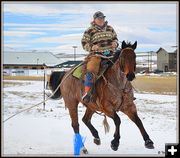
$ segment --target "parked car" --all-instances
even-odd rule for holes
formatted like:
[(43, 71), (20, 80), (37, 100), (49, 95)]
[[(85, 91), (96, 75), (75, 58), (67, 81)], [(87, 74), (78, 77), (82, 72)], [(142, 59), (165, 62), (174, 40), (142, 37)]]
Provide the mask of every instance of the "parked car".
[(3, 75), (5, 76), (9, 76), (11, 74), (7, 73), (9, 72), (3, 71)]
[(146, 73), (146, 70), (143, 70), (138, 73), (142, 74)]
[(163, 71), (158, 69), (156, 69), (152, 72), (156, 74), (163, 73)]

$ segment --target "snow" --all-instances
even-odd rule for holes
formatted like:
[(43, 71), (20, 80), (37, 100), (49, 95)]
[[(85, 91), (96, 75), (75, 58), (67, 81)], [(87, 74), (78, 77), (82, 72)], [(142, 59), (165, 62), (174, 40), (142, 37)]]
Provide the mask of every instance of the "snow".
[[(107, 119), (110, 126), (110, 133), (105, 134), (102, 122), (105, 118), (95, 113), (92, 118), (92, 123), (98, 131), (101, 139), (101, 145), (98, 146), (93, 143), (93, 137), (88, 129), (81, 120), (86, 109), (80, 103), (78, 110), (79, 115), (80, 133), (86, 139), (85, 144), (90, 156), (132, 156), (136, 155), (145, 156), (164, 156), (165, 152), (165, 143), (177, 143), (178, 133), (177, 134), (178, 126), (178, 121), (177, 96), (173, 95), (167, 95), (147, 94), (135, 93), (136, 100), (135, 101), (139, 116), (143, 123), (146, 130), (150, 137), (154, 142), (155, 149), (148, 149), (144, 147), (144, 142), (139, 130), (136, 126), (126, 115), (121, 112), (118, 113), (121, 119), (120, 134), (121, 136), (119, 149), (117, 151), (113, 151), (110, 146), (110, 143), (113, 137), (115, 127), (112, 119), (108, 118)], [(6, 156), (13, 156), (11, 155), (19, 156), (36, 155), (40, 156), (44, 155), (57, 156), (73, 156), (73, 141), (74, 133), (71, 124), (71, 120), (67, 109), (65, 109), (64, 102), (61, 98), (61, 100), (48, 100), (45, 106), (45, 110), (43, 110), (43, 105), (41, 105), (17, 115), (3, 124), (2, 128), (3, 134), (3, 148), (2, 153)], [(43, 101), (43, 81), (10, 81), (6, 80), (4, 85), (3, 94), (3, 120), (4, 120), (17, 112)]]

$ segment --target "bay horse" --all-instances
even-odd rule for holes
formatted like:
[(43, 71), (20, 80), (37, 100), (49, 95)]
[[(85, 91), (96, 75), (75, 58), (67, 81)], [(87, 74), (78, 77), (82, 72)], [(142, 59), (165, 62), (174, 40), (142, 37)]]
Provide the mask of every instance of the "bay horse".
[[(95, 87), (96, 91), (95, 96), (95, 101), (87, 103), (84, 103), (81, 99), (84, 87), (83, 82), (67, 72), (59, 75), (57, 79), (53, 79), (56, 77), (52, 73), (50, 77), (49, 85), (53, 91), (64, 78), (66, 78), (63, 82), (60, 88), (56, 94), (56, 98), (61, 96), (64, 99), (65, 105), (68, 108), (72, 123), (71, 124), (75, 134), (79, 134), (78, 111), (78, 105), (81, 101), (81, 103), (86, 106), (86, 110), (82, 120), (89, 129), (92, 134), (94, 138), (94, 143), (100, 146), (100, 138), (98, 132), (95, 128), (91, 123), (91, 119), (93, 114), (98, 111), (103, 113), (107, 116), (113, 119), (115, 126), (114, 138), (111, 142), (111, 146), (112, 150), (116, 151), (118, 149), (120, 136), (120, 126), (121, 120), (117, 113), (119, 110), (125, 114), (136, 124), (140, 131), (145, 142), (145, 147), (150, 149), (154, 149), (153, 141), (149, 137), (142, 123), (142, 122), (138, 116), (136, 107), (134, 103), (132, 86), (130, 81), (131, 81), (135, 78), (136, 60), (136, 55), (134, 51), (137, 45), (137, 41), (133, 44), (123, 41), (120, 50), (116, 52), (112, 61), (102, 77), (96, 82)], [(84, 152), (88, 152), (85, 148), (82, 142), (82, 147)]]

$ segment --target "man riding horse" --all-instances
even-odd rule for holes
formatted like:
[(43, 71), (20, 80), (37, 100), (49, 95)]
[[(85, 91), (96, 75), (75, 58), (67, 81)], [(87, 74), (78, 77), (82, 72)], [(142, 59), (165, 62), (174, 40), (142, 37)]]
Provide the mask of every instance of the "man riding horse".
[(93, 92), (92, 89), (93, 86), (99, 72), (101, 60), (101, 57), (97, 56), (93, 56), (91, 55), (98, 54), (105, 56), (113, 55), (115, 50), (118, 46), (118, 42), (117, 35), (113, 28), (109, 25), (107, 21), (105, 21), (105, 17), (103, 13), (99, 11), (93, 15), (93, 21), (91, 22), (91, 26), (85, 31), (81, 42), (82, 42), (82, 46), (84, 50), (88, 51), (90, 54), (89, 53), (86, 69), (85, 79), (84, 86), (85, 86), (84, 93), (82, 100), (87, 103), (89, 102)]
[[(83, 48), (89, 52), (91, 52), (87, 58), (86, 66), (85, 83), (85, 94), (81, 97), (81, 91), (84, 86), (82, 80), (76, 78), (72, 73), (74, 70), (74, 68), (65, 73), (58, 75), (54, 73), (51, 74), (50, 79), (49, 85), (54, 92), (60, 85), (60, 89), (57, 94), (54, 98), (63, 97), (65, 106), (68, 108), (71, 119), (71, 124), (74, 131), (75, 137), (74, 142), (74, 154), (79, 155), (81, 150), (82, 151), (87, 154), (87, 149), (85, 148), (84, 143), (80, 134), (79, 124), (78, 117), (78, 106), (80, 102), (86, 106), (86, 110), (82, 120), (89, 129), (94, 138), (94, 143), (100, 146), (101, 142), (98, 132), (92, 124), (91, 119), (94, 113), (97, 111), (104, 113), (105, 119), (103, 122), (105, 129), (108, 128), (106, 117), (107, 116), (112, 119), (113, 119), (115, 126), (114, 138), (111, 142), (111, 147), (114, 151), (118, 150), (120, 137), (120, 126), (121, 122), (120, 118), (117, 113), (120, 111), (127, 115), (137, 126), (141, 133), (145, 143), (145, 147), (149, 149), (153, 149), (154, 147), (153, 142), (150, 138), (144, 127), (142, 122), (137, 113), (137, 109), (135, 104), (133, 101), (133, 92), (131, 82), (135, 77), (136, 63), (136, 55), (134, 51), (137, 45), (137, 41), (133, 44), (124, 42), (123, 40), (120, 51), (114, 51), (118, 46), (117, 40), (117, 36), (113, 28), (104, 21), (106, 16), (101, 12), (96, 12), (94, 15), (94, 20), (91, 27), (85, 31), (82, 41)], [(113, 55), (110, 63), (105, 71), (104, 76), (97, 81), (104, 81), (96, 83), (96, 94), (93, 98), (93, 101), (91, 101), (91, 96), (94, 91), (94, 83), (104, 71), (100, 71), (100, 67), (101, 61), (101, 57), (102, 55), (106, 56)]]

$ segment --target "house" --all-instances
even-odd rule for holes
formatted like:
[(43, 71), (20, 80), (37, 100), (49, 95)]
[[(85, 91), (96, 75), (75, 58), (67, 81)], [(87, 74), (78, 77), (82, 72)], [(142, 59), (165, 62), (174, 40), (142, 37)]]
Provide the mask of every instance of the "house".
[[(21, 52), (9, 51), (3, 53), (3, 72), (5, 73), (9, 73), (7, 74), (12, 75), (12, 73), (15, 73), (29, 75), (29, 72), (33, 70), (38, 73), (38, 70), (44, 69), (44, 67), (48, 68), (49, 67), (53, 67), (53, 66), (63, 62), (62, 60), (57, 58), (50, 52), (41, 52), (37, 51), (25, 52)], [(40, 70), (39, 72), (41, 72)]]
[(160, 48), (159, 49), (156, 53), (157, 53), (157, 69), (160, 70), (165, 71), (163, 72), (168, 72), (177, 71), (177, 48), (176, 50), (172, 49), (166, 50), (168, 49)]

